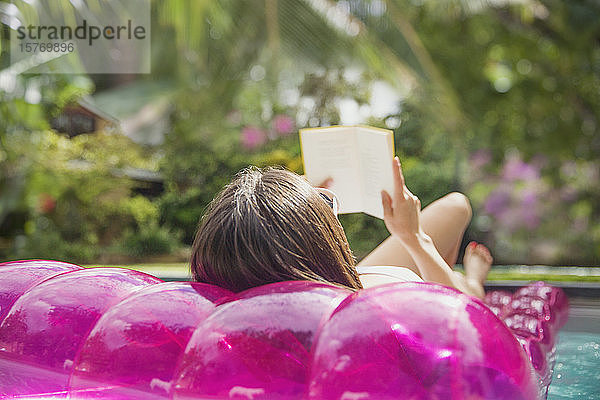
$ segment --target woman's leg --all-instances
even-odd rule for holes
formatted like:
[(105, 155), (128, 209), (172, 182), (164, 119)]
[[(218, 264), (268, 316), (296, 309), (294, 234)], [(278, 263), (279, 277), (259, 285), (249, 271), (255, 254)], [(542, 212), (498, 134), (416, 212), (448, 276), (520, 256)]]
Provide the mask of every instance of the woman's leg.
[[(451, 267), (456, 263), (463, 235), (472, 218), (472, 212), (468, 198), (461, 193), (453, 192), (435, 201), (421, 211), (421, 224), (424, 230), (432, 239), (438, 251)], [(377, 265), (400, 266), (408, 268), (420, 275), (414, 262), (400, 241), (394, 237), (390, 236), (362, 260), (358, 265), (362, 266)]]

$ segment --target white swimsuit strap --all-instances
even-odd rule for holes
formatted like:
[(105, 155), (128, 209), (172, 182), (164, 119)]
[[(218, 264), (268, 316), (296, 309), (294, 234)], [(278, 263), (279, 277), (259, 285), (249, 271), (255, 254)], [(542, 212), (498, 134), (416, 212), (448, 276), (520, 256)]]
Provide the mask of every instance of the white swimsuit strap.
[(359, 275), (365, 275), (372, 274), (383, 275), (391, 277), (405, 281), (415, 281), (422, 282), (423, 280), (419, 276), (409, 269), (405, 267), (391, 266), (358, 266), (356, 268)]

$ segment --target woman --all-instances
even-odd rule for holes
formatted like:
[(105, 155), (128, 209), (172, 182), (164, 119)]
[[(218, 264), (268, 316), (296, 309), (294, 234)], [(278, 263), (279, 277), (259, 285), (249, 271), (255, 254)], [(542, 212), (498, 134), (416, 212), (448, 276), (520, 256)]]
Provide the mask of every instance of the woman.
[(236, 292), (264, 284), (289, 280), (306, 280), (336, 284), (354, 290), (391, 282), (423, 280), (443, 284), (480, 298), (484, 296), (483, 284), (493, 260), (484, 246), (472, 243), (467, 247), (463, 261), (466, 274), (456, 273), (450, 268), (456, 261), (462, 237), (471, 217), (469, 202), (462, 194), (452, 193), (421, 210), (419, 199), (409, 191), (405, 184), (400, 163), (396, 156), (394, 162), (394, 193), (382, 192), (384, 220), (390, 236), (357, 266), (342, 227), (335, 212), (336, 200), (329, 191), (313, 187), (301, 177), (289, 171), (269, 168), (263, 170), (252, 168), (243, 171), (215, 197), (202, 219), (194, 241), (191, 268), (195, 280), (220, 286)]

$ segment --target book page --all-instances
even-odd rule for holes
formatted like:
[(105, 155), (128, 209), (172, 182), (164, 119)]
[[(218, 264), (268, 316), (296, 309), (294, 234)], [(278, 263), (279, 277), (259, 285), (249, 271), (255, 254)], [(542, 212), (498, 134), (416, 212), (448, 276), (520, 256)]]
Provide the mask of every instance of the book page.
[(383, 209), (381, 199), (381, 190), (385, 190), (391, 195), (393, 195), (393, 175), (392, 162), (394, 153), (393, 142), (393, 135), (392, 131), (365, 127), (357, 127), (357, 146), (359, 154), (361, 169), (361, 185), (363, 189), (362, 197), (363, 199), (363, 212), (370, 215), (383, 219)]
[(355, 127), (334, 126), (336, 127), (300, 129), (300, 138), (305, 172), (305, 176), (312, 185), (317, 185), (329, 178), (333, 178), (333, 184), (329, 189), (333, 191), (339, 199), (340, 206), (339, 213), (363, 212), (361, 180), (359, 170), (360, 166), (357, 157), (357, 153)]

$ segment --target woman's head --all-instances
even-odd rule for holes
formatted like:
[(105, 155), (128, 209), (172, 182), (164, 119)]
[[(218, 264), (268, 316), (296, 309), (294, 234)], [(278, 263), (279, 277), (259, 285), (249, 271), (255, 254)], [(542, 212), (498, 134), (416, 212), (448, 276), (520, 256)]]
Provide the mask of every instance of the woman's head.
[(332, 283), (356, 289), (361, 288), (354, 266), (354, 260), (342, 227), (327, 203), (303, 178), (289, 171), (271, 168), (262, 169), (248, 168), (243, 171), (215, 197), (202, 219), (194, 241), (191, 268), (195, 280), (214, 284), (234, 291), (238, 291), (269, 283), (290, 280), (307, 280)]

